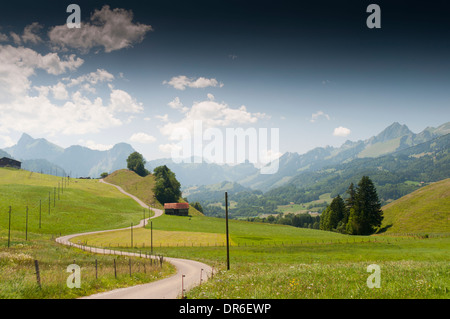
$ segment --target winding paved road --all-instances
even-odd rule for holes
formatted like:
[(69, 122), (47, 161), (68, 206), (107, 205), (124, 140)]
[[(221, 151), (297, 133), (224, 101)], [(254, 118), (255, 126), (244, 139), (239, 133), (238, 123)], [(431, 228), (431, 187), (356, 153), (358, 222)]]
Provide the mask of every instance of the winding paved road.
[[(173, 299), (182, 296), (182, 286), (187, 291), (205, 281), (212, 275), (212, 267), (206, 264), (191, 260), (175, 258), (164, 257), (164, 260), (169, 262), (175, 266), (177, 270), (176, 274), (164, 279), (149, 283), (110, 291), (92, 295), (82, 298), (85, 299)], [(126, 228), (91, 232), (63, 236), (56, 239), (58, 243), (75, 247), (94, 253), (103, 254), (109, 254), (140, 257), (138, 253), (133, 253), (93, 247), (75, 244), (69, 241), (73, 238), (78, 236), (120, 230), (130, 229), (130, 227)], [(108, 183), (101, 179), (100, 182), (116, 187), (119, 191), (132, 198), (145, 208), (150, 207), (133, 195), (126, 192), (120, 187), (116, 185)], [(139, 225), (133, 226), (133, 228), (142, 227), (151, 218), (155, 218), (162, 215), (163, 211), (159, 209), (151, 208), (155, 212), (154, 216), (140, 221)]]

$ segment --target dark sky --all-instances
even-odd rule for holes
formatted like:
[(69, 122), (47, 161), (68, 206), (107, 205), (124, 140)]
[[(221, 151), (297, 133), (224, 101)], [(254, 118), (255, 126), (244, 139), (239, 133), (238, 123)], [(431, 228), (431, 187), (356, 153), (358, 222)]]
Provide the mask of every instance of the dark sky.
[[(0, 19), (0, 33), (22, 33), (26, 25), (36, 22), (44, 26), (43, 33), (53, 26), (65, 24), (67, 18), (66, 7), (72, 3), (80, 4), (82, 21), (88, 21), (92, 12), (106, 4), (113, 8), (132, 10), (134, 17), (133, 22), (151, 25), (154, 30), (145, 35), (145, 40), (132, 47), (106, 54), (93, 50), (86, 54), (75, 53), (86, 62), (70, 76), (77, 76), (100, 68), (116, 75), (123, 72), (130, 81), (120, 82), (120, 87), (144, 103), (147, 117), (168, 114), (167, 103), (177, 95), (188, 108), (193, 102), (203, 100), (208, 92), (235, 108), (245, 104), (251, 112), (262, 112), (271, 116), (271, 120), (260, 125), (283, 127), (283, 151), (302, 151), (327, 143), (338, 145), (345, 141), (331, 136), (332, 129), (341, 125), (351, 129), (350, 139), (364, 139), (376, 134), (394, 121), (406, 124), (416, 133), (428, 126), (437, 126), (449, 120), (450, 84), (450, 11), (448, 1), (365, 0), (293, 1), (276, 0), (272, 1), (225, 0), (193, 1), (166, 0), (92, 1), (71, 0), (67, 1), (11, 1), (1, 4)], [(225, 84), (223, 88), (177, 91), (162, 85), (163, 81), (179, 76), (214, 78)], [(368, 29), (366, 6), (376, 2), (381, 8), (381, 29)], [(320, 111), (328, 114), (331, 119), (310, 123), (311, 114)], [(313, 131), (316, 139), (304, 139), (302, 147), (295, 136), (309, 135)], [(45, 75), (31, 79), (37, 83), (49, 85)], [(43, 54), (50, 52), (50, 46), (32, 47)], [(105, 136), (91, 137), (99, 141)]]

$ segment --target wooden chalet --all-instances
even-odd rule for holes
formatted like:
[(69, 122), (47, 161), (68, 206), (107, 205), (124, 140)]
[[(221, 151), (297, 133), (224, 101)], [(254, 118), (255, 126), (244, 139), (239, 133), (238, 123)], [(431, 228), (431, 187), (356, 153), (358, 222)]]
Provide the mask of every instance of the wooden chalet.
[(10, 158), (4, 157), (0, 159), (0, 167), (10, 167), (14, 168), (21, 169), (21, 162)]
[(164, 206), (165, 214), (169, 215), (188, 216), (189, 207), (189, 203), (165, 203)]

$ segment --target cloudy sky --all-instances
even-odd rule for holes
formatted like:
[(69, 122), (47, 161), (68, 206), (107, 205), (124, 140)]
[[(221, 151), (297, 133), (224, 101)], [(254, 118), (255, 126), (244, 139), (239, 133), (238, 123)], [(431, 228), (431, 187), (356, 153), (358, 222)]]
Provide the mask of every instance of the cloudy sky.
[[(437, 126), (450, 120), (450, 25), (444, 1), (431, 1), (419, 6), (410, 1), (377, 1), (381, 9), (381, 29), (369, 29), (366, 24), (368, 4), (376, 1), (314, 1), (312, 5), (302, 1), (84, 1), (17, 1), (1, 5), (0, 16), (0, 149), (15, 144), (24, 131), (36, 138), (43, 137), (64, 147), (76, 144), (102, 150), (120, 142), (128, 142), (149, 160), (169, 156), (177, 140), (171, 134), (179, 127), (192, 130), (193, 120), (202, 120), (205, 128), (279, 128), (279, 152), (305, 152), (317, 146), (339, 146), (347, 140), (365, 139), (376, 134), (395, 121), (405, 124), (416, 133), (429, 126)], [(67, 29), (67, 5), (77, 3), (81, 9), (81, 28)]]

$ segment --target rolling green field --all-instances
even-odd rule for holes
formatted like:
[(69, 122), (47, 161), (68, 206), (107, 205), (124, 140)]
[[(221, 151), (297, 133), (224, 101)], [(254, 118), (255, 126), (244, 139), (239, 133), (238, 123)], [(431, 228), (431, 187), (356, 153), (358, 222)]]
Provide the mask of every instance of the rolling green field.
[[(224, 220), (218, 218), (196, 217), (163, 216), (153, 220), (153, 232), (163, 231), (167, 234), (163, 242), (154, 239), (154, 252), (173, 257), (195, 259), (212, 265), (216, 270), (214, 278), (189, 292), (187, 298), (281, 298), (285, 299), (302, 298), (449, 298), (450, 288), (449, 237), (440, 237), (428, 238), (408, 236), (352, 236), (329, 232), (278, 225), (231, 220), (229, 225), (231, 244), (230, 253), (231, 271), (225, 270), (226, 260), (226, 249), (224, 245), (215, 244), (211, 236), (209, 244), (195, 242), (195, 238), (209, 232), (213, 234), (224, 234)], [(366, 267), (372, 264), (380, 265), (381, 272), (381, 288), (368, 289), (366, 282), (369, 274)], [(103, 244), (118, 238), (122, 238), (121, 249), (128, 243), (128, 250), (142, 250), (142, 245), (138, 243), (136, 248), (129, 249), (129, 231), (121, 231), (122, 235), (114, 236), (102, 235)], [(186, 245), (176, 244), (179, 239), (180, 232), (191, 235), (186, 238)], [(147, 228), (139, 233), (146, 238), (151, 237)], [(87, 236), (88, 243), (100, 238)], [(146, 241), (145, 250), (149, 248)]]
[[(59, 177), (39, 174), (21, 170), (0, 168), (0, 298), (73, 298), (106, 290), (153, 281), (173, 273), (175, 268), (166, 263), (162, 269), (147, 265), (145, 274), (143, 270), (143, 260), (139, 258), (132, 258), (132, 276), (129, 275), (128, 264), (130, 260), (119, 257), (94, 255), (55, 243), (54, 238), (60, 235), (97, 230), (125, 227), (138, 222), (143, 216), (142, 208), (132, 199), (122, 194), (113, 187), (100, 183), (96, 180), (82, 180), (72, 179), (67, 183), (63, 194), (60, 187), (60, 195), (58, 200), (58, 190), (54, 191), (63, 180)], [(83, 268), (81, 289), (69, 289), (66, 285), (67, 274), (66, 267), (74, 262)], [(34, 260), (38, 260), (41, 271), (41, 289), (37, 284)], [(10, 247), (8, 247), (9, 211), (11, 205), (11, 218)], [(119, 275), (115, 278), (112, 266), (115, 257)], [(98, 279), (95, 278), (95, 259), (98, 264)], [(28, 226), (26, 215), (26, 206), (28, 206)], [(39, 215), (41, 215), (41, 226), (39, 229)], [(50, 193), (50, 214), (48, 209)]]
[(446, 179), (423, 187), (383, 207), (384, 218), (382, 227), (387, 228), (386, 234), (393, 233), (450, 233), (450, 179)]
[[(416, 196), (412, 196), (393, 213), (387, 212), (387, 221), (394, 225), (381, 235), (363, 236), (352, 236), (331, 232), (281, 225), (230, 220), (229, 225), (231, 243), (230, 252), (231, 271), (226, 270), (225, 219), (202, 216), (181, 217), (164, 215), (152, 220), (154, 253), (203, 261), (213, 266), (215, 270), (214, 278), (188, 292), (188, 298), (281, 298), (285, 299), (308, 298), (450, 298), (450, 234), (442, 231), (429, 232), (430, 236), (413, 236), (414, 230), (402, 235), (389, 233), (397, 221), (389, 216), (404, 213), (414, 202)], [(103, 229), (126, 227), (142, 218), (143, 212), (140, 206), (111, 186), (102, 184), (95, 180), (71, 180), (58, 201), (52, 192), (61, 178), (11, 169), (0, 169), (0, 298), (72, 298), (104, 290), (156, 280), (174, 272), (173, 266), (167, 265), (161, 269), (153, 269), (147, 266), (147, 274), (142, 273), (143, 265), (139, 259), (135, 260), (132, 277), (127, 274), (126, 260), (116, 261), (124, 266), (116, 280), (111, 269), (112, 256), (101, 256), (56, 244), (51, 238), (56, 235)], [(134, 248), (130, 248), (130, 230), (98, 235), (76, 237), (73, 242), (82, 241), (88, 244), (135, 251), (149, 252), (150, 224), (144, 229), (134, 229)], [(74, 261), (82, 265), (86, 271), (83, 289), (71, 290), (65, 287), (66, 267)], [(366, 268), (373, 263), (380, 267), (381, 288), (369, 288), (366, 281), (370, 275)], [(37, 287), (33, 265), (34, 259), (38, 259), (42, 266), (42, 289)], [(12, 207), (11, 247), (7, 249), (8, 206)], [(25, 206), (29, 205), (28, 237), (25, 241)], [(101, 279), (95, 279), (94, 268), (95, 258), (101, 266)], [(41, 206), (42, 228), (38, 224), (39, 199), (45, 204)], [(449, 197), (444, 193), (431, 201), (443, 199), (444, 208)], [(144, 191), (134, 184), (137, 194)], [(48, 215), (48, 192), (51, 196)], [(430, 211), (425, 207), (422, 215)], [(426, 207), (433, 207), (431, 202)]]
[[(414, 236), (413, 231), (407, 234), (390, 236), (388, 231), (382, 235), (364, 236), (352, 236), (331, 232), (280, 225), (230, 220), (229, 224), (231, 245), (230, 252), (231, 271), (226, 270), (226, 247), (215, 242), (216, 236), (199, 238), (208, 232), (217, 236), (225, 233), (225, 223), (224, 219), (201, 216), (185, 217), (164, 215), (152, 221), (154, 233), (164, 232), (167, 236), (154, 239), (154, 250), (167, 256), (196, 259), (211, 264), (217, 271), (213, 279), (189, 292), (188, 298), (339, 298), (450, 298), (450, 242), (449, 233), (439, 232), (439, 236)], [(370, 274), (366, 268), (372, 264), (380, 266), (381, 287), (372, 289), (367, 286), (367, 279)], [(129, 241), (129, 232), (123, 231), (120, 236), (100, 235), (103, 246), (119, 237), (124, 239), (119, 245), (123, 248)], [(139, 233), (144, 238), (150, 238), (149, 225)], [(180, 244), (180, 237), (185, 236), (184, 246)], [(89, 242), (95, 238), (83, 238)], [(138, 242), (138, 248), (128, 250), (142, 249)], [(208, 244), (203, 240), (211, 240)]]

